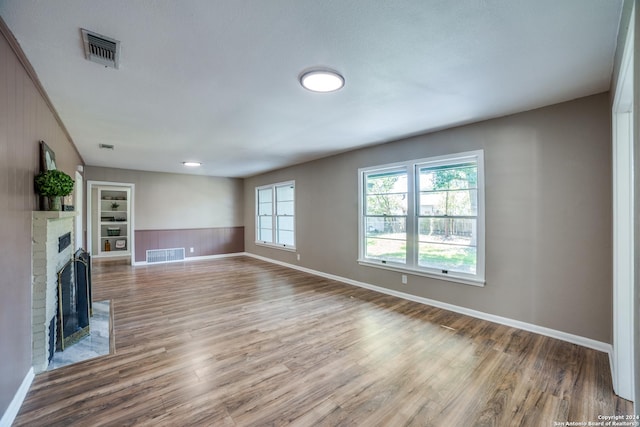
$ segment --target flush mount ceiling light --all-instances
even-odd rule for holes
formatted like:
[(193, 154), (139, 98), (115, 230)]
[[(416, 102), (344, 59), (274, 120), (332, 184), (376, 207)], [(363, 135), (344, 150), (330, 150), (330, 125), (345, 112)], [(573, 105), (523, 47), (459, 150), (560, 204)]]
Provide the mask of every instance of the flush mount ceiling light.
[(200, 162), (186, 161), (181, 163), (187, 167), (198, 167), (202, 165), (202, 163)]
[(322, 68), (308, 70), (302, 73), (299, 78), (300, 84), (305, 88), (310, 91), (323, 93), (336, 91), (342, 88), (345, 83), (344, 77), (334, 70)]

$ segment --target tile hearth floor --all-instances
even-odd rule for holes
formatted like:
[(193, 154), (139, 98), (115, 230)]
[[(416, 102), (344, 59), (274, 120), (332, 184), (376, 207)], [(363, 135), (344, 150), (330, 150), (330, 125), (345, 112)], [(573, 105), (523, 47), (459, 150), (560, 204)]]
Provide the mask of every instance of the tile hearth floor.
[(47, 369), (48, 371), (65, 366), (100, 356), (106, 355), (110, 353), (110, 301), (98, 301), (93, 303), (93, 315), (90, 319), (90, 334), (71, 346), (60, 352), (56, 351)]

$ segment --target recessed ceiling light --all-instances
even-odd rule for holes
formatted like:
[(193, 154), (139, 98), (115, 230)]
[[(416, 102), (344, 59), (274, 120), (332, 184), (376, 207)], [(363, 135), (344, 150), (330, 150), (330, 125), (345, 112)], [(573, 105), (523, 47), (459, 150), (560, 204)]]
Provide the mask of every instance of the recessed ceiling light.
[(312, 69), (302, 73), (299, 79), (302, 86), (307, 89), (314, 92), (323, 92), (321, 93), (337, 91), (344, 86), (345, 82), (344, 78), (336, 71), (329, 69)]
[(198, 167), (202, 165), (202, 163), (200, 162), (184, 161), (186, 162), (182, 162), (183, 165), (187, 167)]

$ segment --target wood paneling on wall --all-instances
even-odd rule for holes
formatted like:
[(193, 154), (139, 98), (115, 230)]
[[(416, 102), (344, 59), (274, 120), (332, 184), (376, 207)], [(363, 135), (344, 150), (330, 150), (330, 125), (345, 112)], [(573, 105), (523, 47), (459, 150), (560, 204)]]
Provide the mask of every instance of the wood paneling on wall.
[(76, 166), (83, 163), (81, 159), (33, 74), (27, 71), (31, 68), (4, 22), (0, 18), (0, 205), (2, 209), (2, 219), (0, 223), (0, 295), (0, 383), (0, 417), (4, 414), (31, 366), (31, 211), (38, 209), (33, 180), (39, 169), (39, 140), (45, 140), (55, 153), (58, 168), (73, 176)]
[[(185, 253), (187, 257), (207, 256), (233, 253), (244, 252), (244, 227), (221, 227), (215, 228), (176, 229), (168, 230), (135, 230), (135, 262), (142, 262), (146, 260), (146, 251), (152, 249), (185, 248)], [(195, 248), (193, 254), (189, 251), (191, 247)]]

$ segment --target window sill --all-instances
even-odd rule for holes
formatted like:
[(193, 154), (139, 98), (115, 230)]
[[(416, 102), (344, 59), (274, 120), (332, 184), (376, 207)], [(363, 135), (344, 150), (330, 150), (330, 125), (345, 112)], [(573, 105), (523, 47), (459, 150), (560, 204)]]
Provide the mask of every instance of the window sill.
[(288, 246), (273, 244), (262, 242), (255, 242), (256, 245), (274, 249), (284, 250), (285, 251), (296, 252), (296, 248), (293, 246)]
[(421, 270), (414, 269), (406, 267), (402, 267), (395, 265), (384, 264), (380, 262), (374, 262), (372, 261), (359, 259), (358, 264), (369, 267), (378, 268), (397, 272), (410, 274), (418, 276), (426, 277), (474, 286), (481, 287), (485, 286), (485, 279), (472, 279), (455, 275), (455, 273), (443, 274), (432, 273)]

